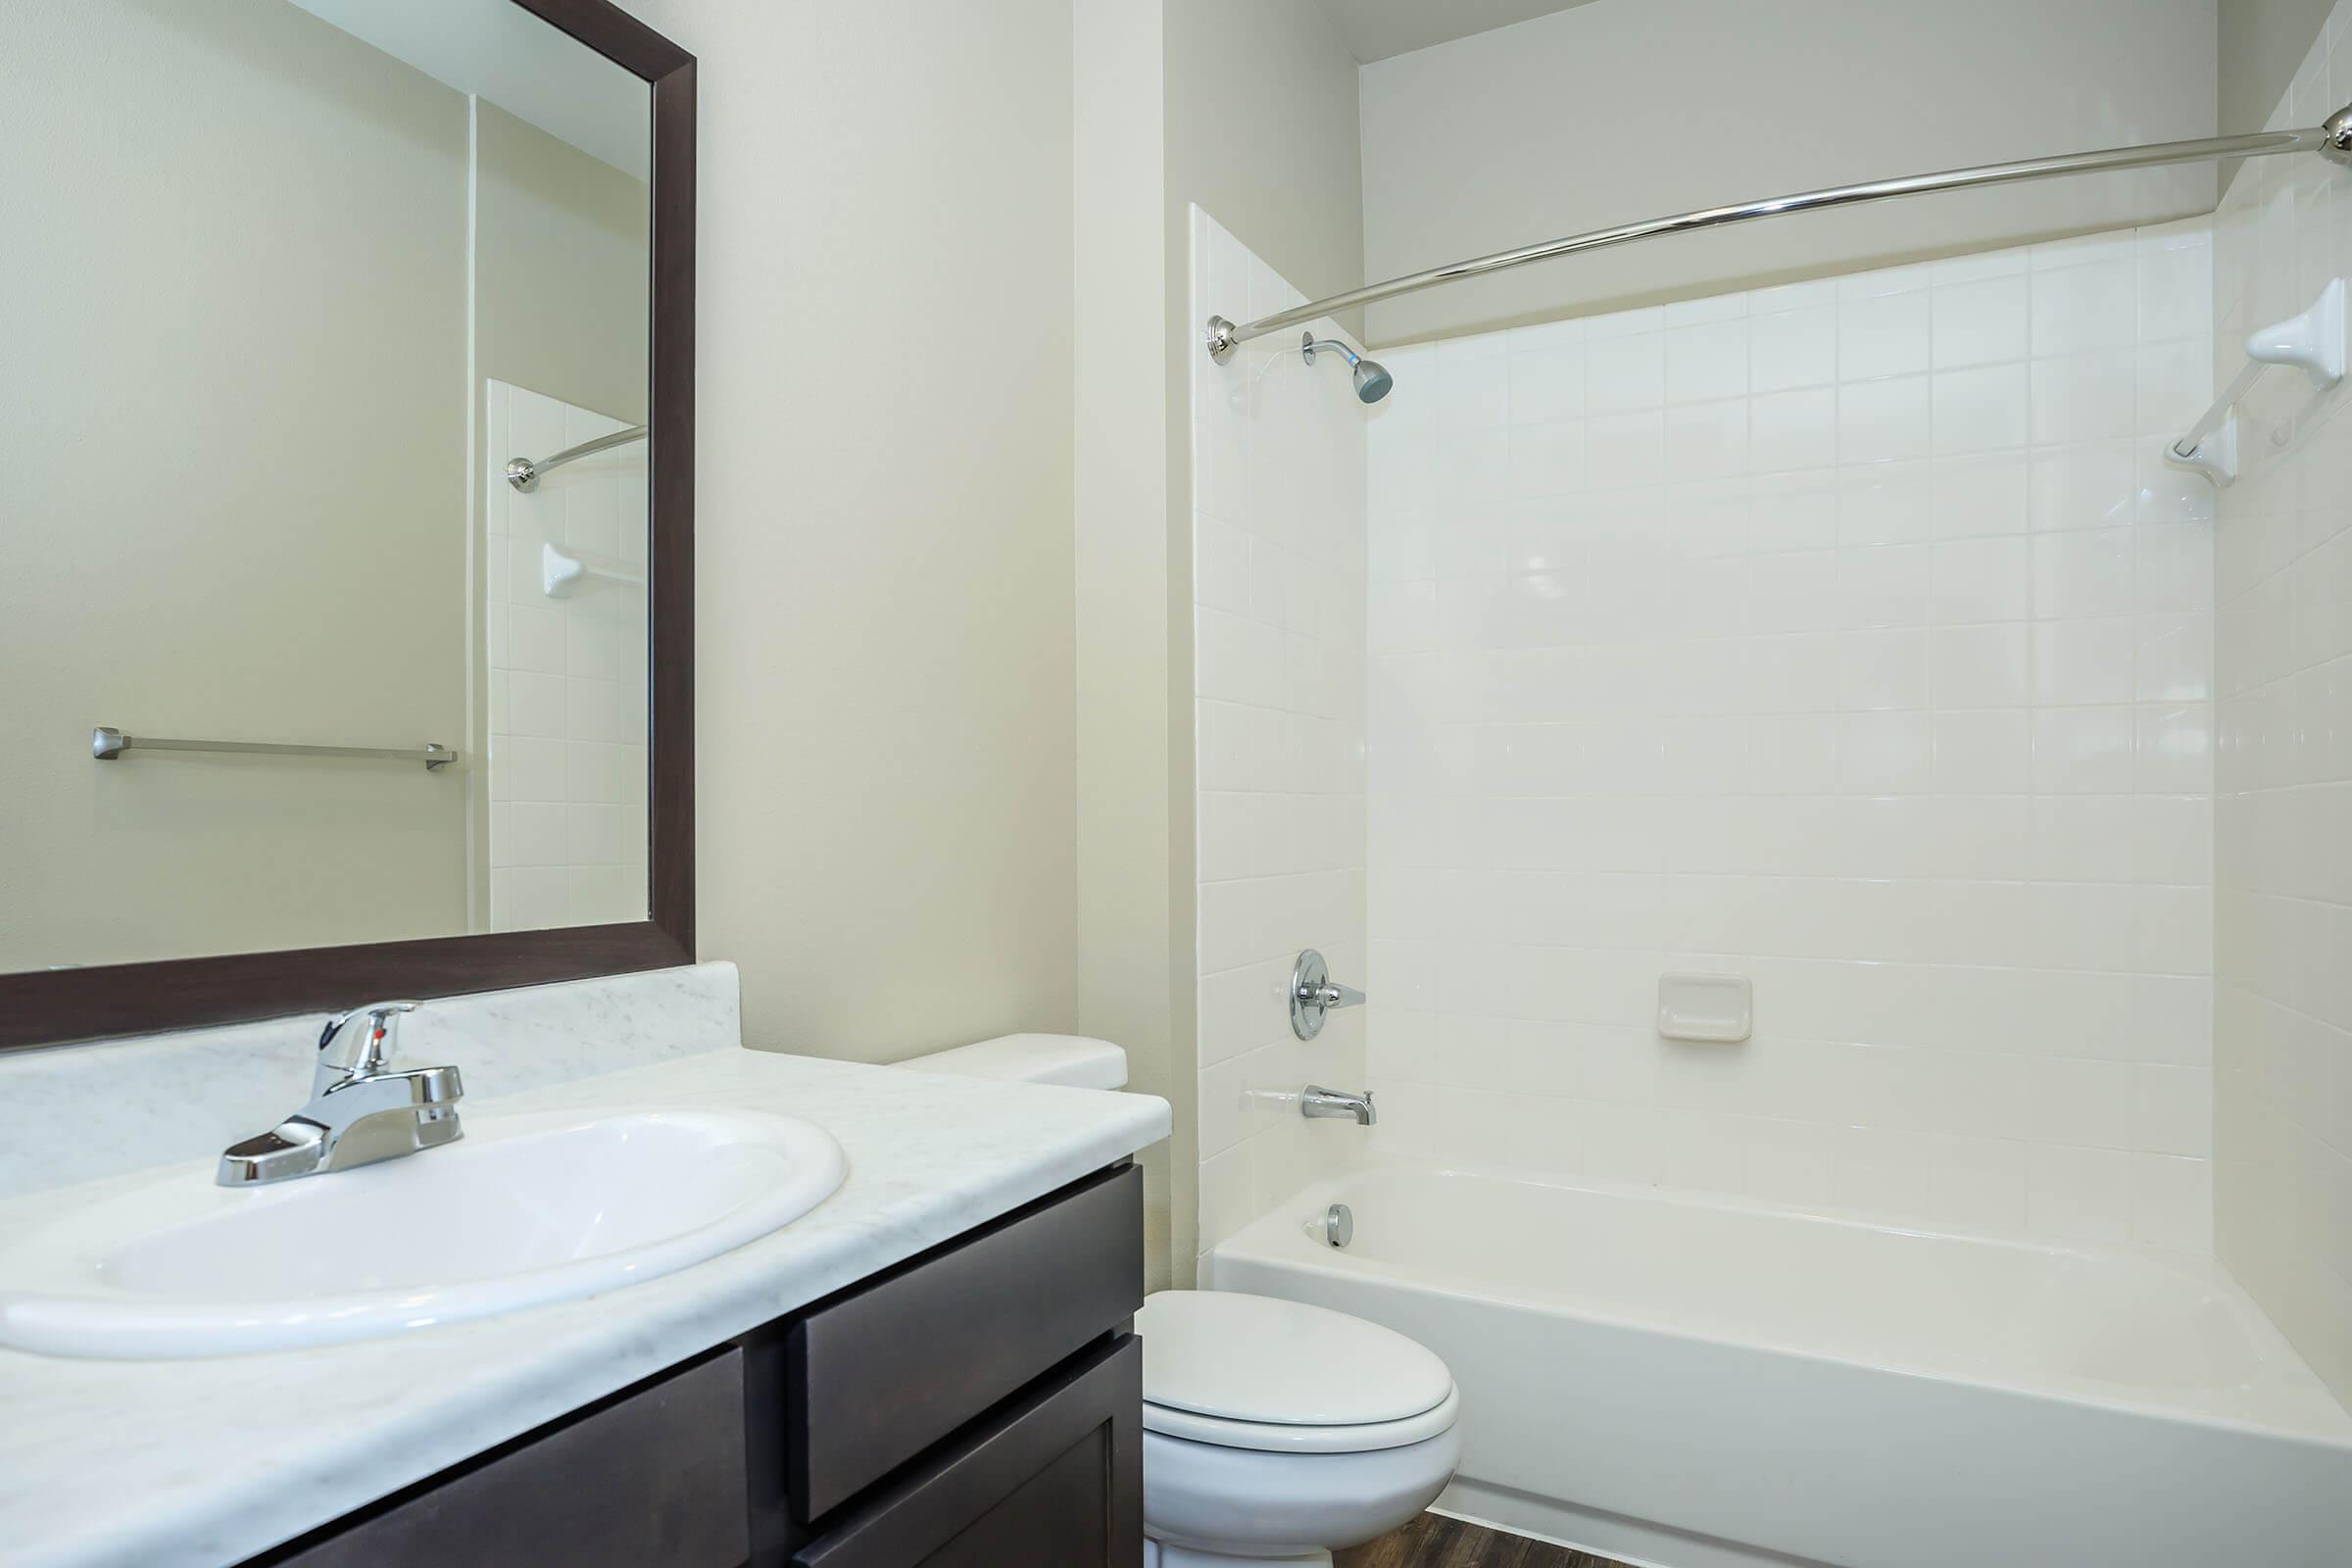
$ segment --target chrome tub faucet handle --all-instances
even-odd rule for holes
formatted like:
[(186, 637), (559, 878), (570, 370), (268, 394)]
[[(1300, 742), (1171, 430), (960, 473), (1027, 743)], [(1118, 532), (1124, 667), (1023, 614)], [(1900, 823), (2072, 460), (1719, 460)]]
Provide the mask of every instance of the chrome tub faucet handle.
[(1362, 1005), (1366, 1000), (1364, 992), (1330, 981), (1327, 961), (1317, 950), (1306, 949), (1298, 956), (1290, 982), (1290, 1008), (1293, 1030), (1298, 1039), (1311, 1040), (1321, 1031), (1329, 1009)]

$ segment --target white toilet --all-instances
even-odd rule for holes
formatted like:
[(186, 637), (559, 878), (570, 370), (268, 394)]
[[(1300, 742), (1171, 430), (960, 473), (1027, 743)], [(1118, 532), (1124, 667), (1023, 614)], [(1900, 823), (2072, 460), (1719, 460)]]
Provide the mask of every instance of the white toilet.
[(1171, 1291), (1149, 1297), (1135, 1323), (1144, 1342), (1145, 1512), (1148, 1565), (1170, 1568), (1276, 1562), (1327, 1566), (1333, 1551), (1399, 1528), (1435, 1500), (1454, 1473), (1459, 1457), (1459, 1394), (1444, 1362), (1413, 1340), (1363, 1320), (1304, 1303), (1236, 1293)]
[[(1457, 1466), (1459, 1394), (1444, 1362), (1410, 1338), (1343, 1313), (1278, 1298), (1211, 1291), (1168, 1292), (1150, 1296), (1135, 1322), (1144, 1343), (1146, 1568), (1187, 1568), (1282, 1563), (1327, 1568), (1332, 1553), (1403, 1526), (1439, 1496)], [(919, 1071), (1116, 1089), (1126, 1082), (1125, 1053), (1107, 1041), (1036, 1034), (1004, 1037), (901, 1062)]]

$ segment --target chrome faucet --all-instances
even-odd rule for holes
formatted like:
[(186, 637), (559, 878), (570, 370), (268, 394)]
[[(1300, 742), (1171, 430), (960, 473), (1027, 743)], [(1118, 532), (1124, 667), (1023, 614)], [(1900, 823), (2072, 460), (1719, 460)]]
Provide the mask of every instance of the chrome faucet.
[(1378, 1120), (1371, 1091), (1349, 1094), (1308, 1084), (1300, 1095), (1301, 1115), (1309, 1119), (1351, 1117), (1360, 1126), (1371, 1126)]
[(265, 1184), (343, 1170), (451, 1143), (463, 1135), (457, 1104), (464, 1092), (459, 1069), (453, 1064), (394, 1071), (390, 1065), (401, 1016), (417, 1008), (415, 1002), (374, 1003), (329, 1017), (319, 1039), (311, 1101), (269, 1131), (230, 1146), (220, 1157), (216, 1182), (228, 1187)]

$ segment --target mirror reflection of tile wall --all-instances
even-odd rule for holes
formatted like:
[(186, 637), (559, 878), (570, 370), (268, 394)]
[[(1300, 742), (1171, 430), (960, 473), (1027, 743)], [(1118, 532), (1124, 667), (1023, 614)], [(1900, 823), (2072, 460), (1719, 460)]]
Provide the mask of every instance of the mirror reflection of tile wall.
[(499, 931), (644, 920), (647, 916), (647, 749), (646, 443), (635, 441), (543, 474), (529, 493), (514, 490), (504, 477), (510, 457), (547, 455), (628, 427), (625, 421), (493, 379), (486, 384), (486, 627), (489, 693), (489, 925)]

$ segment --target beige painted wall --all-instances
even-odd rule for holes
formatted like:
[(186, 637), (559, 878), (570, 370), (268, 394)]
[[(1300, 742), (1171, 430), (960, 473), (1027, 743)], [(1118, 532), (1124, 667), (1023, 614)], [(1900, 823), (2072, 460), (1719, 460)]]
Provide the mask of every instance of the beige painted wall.
[(703, 92), (699, 557), (701, 951), (744, 965), (747, 1038), (772, 1048), (883, 1060), (1013, 1029), (1087, 1029), (1129, 1048), (1136, 1087), (1177, 1100), (1180, 1135), (1151, 1165), (1155, 1284), (1192, 1247), (1190, 985), (1192, 941), (1189, 430), (1185, 429), (1184, 204), (1197, 197), (1270, 234), (1254, 243), (1298, 276), (1346, 287), (1360, 271), (1353, 67), (1308, 0), (1170, 6), (1157, 35), (1131, 5), (739, 9), (709, 0), (638, 0), (633, 9), (701, 56)]
[(1072, 409), (1072, 42), (1068, 0), (956, 6), (906, 0), (844, 6), (633, 0), (631, 8), (701, 59), (698, 423), (698, 867), (702, 956), (742, 964), (746, 1040), (767, 1048), (881, 1061), (1018, 1029), (1067, 1030), (1074, 1021)]
[(438, 935), (466, 929), (465, 777), (378, 763), (154, 754), (95, 763), (86, 749), (94, 723), (167, 736), (406, 745), (466, 734), (464, 555), (466, 107), (463, 97), (302, 12), (274, 3), (184, 7), (152, 0), (86, 0), (13, 17), (0, 60), (0, 172), (13, 232), (44, 242), (9, 246), (10, 284), (0, 304), (0, 970)]
[(476, 378), (498, 378), (633, 423), (646, 419), (649, 273), (648, 187), (641, 181), (482, 100), (477, 107), (476, 289)]
[[(1361, 72), (1366, 273), (1375, 280), (1604, 225), (1833, 184), (2014, 158), (2212, 134), (2215, 122), (2215, 0), (1978, 0), (1966, 6), (1912, 0), (1599, 0), (1565, 12), (1367, 66)], [(1746, 225), (1578, 257), (1371, 307), (1368, 325), (1374, 344), (1451, 334), (1588, 310), (1602, 310), (2201, 213), (2215, 200), (2210, 165), (1933, 197)]]
[(1166, 547), (1163, 577), (1167, 707), (1158, 716), (1165, 732), (1167, 961), (1170, 1097), (1176, 1107), (1172, 1177), (1171, 1269), (1177, 1285), (1193, 1284), (1198, 1239), (1199, 1153), (1194, 695), (1194, 623), (1191, 374), (1201, 332), (1190, 307), (1190, 206), (1196, 202), (1298, 287), (1321, 294), (1356, 286), (1362, 279), (1361, 175), (1356, 134), (1356, 67), (1313, 0), (1182, 0), (1161, 7), (1164, 138), (1161, 293)]
[(1198, 1131), (1196, 1020), (1190, 356), (1198, 351), (1189, 296), (1189, 204), (1195, 199), (1268, 236), (1266, 248), (1328, 288), (1359, 279), (1361, 231), (1352, 61), (1311, 1), (1075, 0), (1076, 103), (1074, 319), (1078, 1028), (1127, 1047), (1135, 1088), (1170, 1099), (1175, 1132), (1146, 1158), (1151, 1284), (1192, 1283), (1198, 1232)]
[[(1357, 68), (1342, 40), (1312, 0), (1181, 0), (1165, 7), (1167, 205), (1173, 301), (1183, 304), (1188, 204), (1197, 203), (1278, 272), (1314, 297), (1357, 286), (1364, 276), (1363, 166), (1359, 155)], [(1187, 322), (1189, 342), (1200, 323)]]
[(710, 0), (636, 0), (631, 7), (702, 59), (698, 642), (702, 953), (743, 964), (747, 1039), (773, 1048), (883, 1061), (1009, 1030), (1084, 1028), (1129, 1048), (1136, 1087), (1176, 1100), (1180, 1132), (1152, 1167), (1154, 1279), (1192, 1249), (1191, 594), (1185, 204), (1199, 198), (1295, 277), (1343, 288), (1361, 275), (1353, 64), (1309, 0), (1213, 0), (1167, 7), (1156, 39), (1134, 7), (888, 5), (747, 9)]
[[(2274, 108), (2281, 103), (2297, 68), (2302, 64), (2332, 8), (2332, 0), (2217, 0), (2217, 134), (2230, 135), (2264, 130)], [(2220, 165), (2220, 182), (2226, 192), (2242, 163)]]
[(1148, 1285), (1170, 1283), (1174, 1216), (1192, 1211), (1192, 1076), (1174, 1071), (1171, 882), (1172, 838), (1167, 584), (1173, 542), (1167, 529), (1166, 411), (1170, 350), (1161, 328), (1165, 218), (1159, 174), (1164, 150), (1162, 8), (1158, 0), (1072, 0), (1075, 90), (1073, 356), (1075, 414), (1073, 477), (1076, 616), (1076, 1028), (1122, 1044), (1129, 1055), (1131, 1088), (1167, 1097), (1175, 1108), (1176, 1135), (1145, 1153)]

